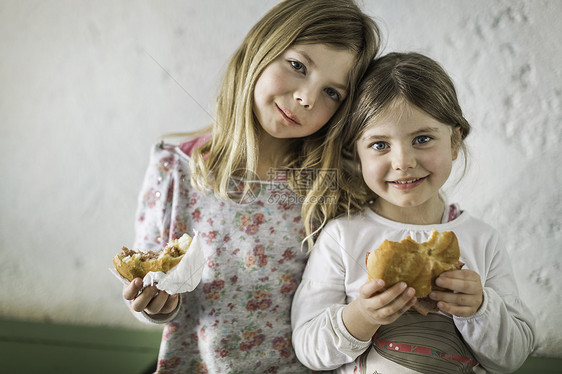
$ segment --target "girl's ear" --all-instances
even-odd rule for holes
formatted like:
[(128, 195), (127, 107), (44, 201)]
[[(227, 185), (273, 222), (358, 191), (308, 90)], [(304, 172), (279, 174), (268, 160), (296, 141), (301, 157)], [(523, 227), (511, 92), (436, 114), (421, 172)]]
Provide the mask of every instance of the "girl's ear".
[(453, 128), (451, 140), (452, 150), (452, 160), (456, 160), (457, 159), (459, 150), (461, 146), (462, 140), (462, 130), (460, 125), (458, 125)]

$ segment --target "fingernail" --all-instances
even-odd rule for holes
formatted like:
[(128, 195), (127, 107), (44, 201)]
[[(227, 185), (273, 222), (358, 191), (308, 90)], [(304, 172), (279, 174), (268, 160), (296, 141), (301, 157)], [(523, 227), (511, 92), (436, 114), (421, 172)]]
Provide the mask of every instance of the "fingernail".
[(415, 291), (414, 289), (410, 289), (407, 291), (407, 295), (409, 296), (413, 296), (415, 292)]
[(402, 282), (400, 284), (400, 288), (403, 289), (405, 289), (407, 287), (406, 283)]
[(379, 278), (376, 282), (378, 286), (382, 287), (384, 285), (384, 281), (380, 279)]

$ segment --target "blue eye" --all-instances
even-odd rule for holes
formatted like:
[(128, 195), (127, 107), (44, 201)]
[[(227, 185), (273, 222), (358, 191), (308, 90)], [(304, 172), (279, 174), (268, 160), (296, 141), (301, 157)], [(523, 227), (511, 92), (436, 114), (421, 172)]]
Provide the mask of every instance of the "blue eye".
[(388, 147), (387, 143), (383, 142), (374, 142), (370, 147), (376, 150), (384, 150)]
[(341, 95), (335, 90), (331, 88), (326, 88), (325, 91), (330, 97), (336, 101), (340, 101), (341, 97)]
[(423, 135), (421, 136), (419, 136), (414, 139), (414, 144), (423, 144), (427, 143), (433, 139), (429, 136)]
[(301, 63), (301, 62), (293, 60), (289, 61), (289, 62), (294, 70), (299, 71), (297, 72), (305, 73), (306, 71), (305, 65)]

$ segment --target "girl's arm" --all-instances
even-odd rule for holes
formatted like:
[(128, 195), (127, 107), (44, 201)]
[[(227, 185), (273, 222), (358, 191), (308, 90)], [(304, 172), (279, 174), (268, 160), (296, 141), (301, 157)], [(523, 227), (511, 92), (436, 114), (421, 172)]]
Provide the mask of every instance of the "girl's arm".
[(474, 353), (479, 363), (489, 371), (500, 372), (512, 372), (521, 366), (533, 349), (535, 329), (533, 315), (520, 299), (509, 256), (503, 245), (499, 242), (497, 234), (493, 234), (482, 257), (474, 261), (481, 264), (482, 269), (474, 269), (485, 279), (483, 283), (483, 302), (477, 313), (469, 317), (454, 317), (455, 324)]
[(310, 257), (301, 282), (294, 298), (292, 312), (293, 336), (293, 345), (298, 358), (309, 368), (317, 370), (331, 370), (353, 361), (370, 346), (372, 337), (381, 325), (391, 323), (400, 317), (416, 301), (414, 289), (408, 287), (401, 282), (383, 291), (385, 285), (382, 280), (367, 281), (367, 273), (365, 267), (366, 244), (371, 245), (371, 240), (360, 240), (361, 233), (354, 232), (347, 221), (334, 220), (326, 226), (319, 237)]
[[(170, 214), (171, 210), (173, 178), (172, 171), (175, 164), (178, 160), (173, 150), (159, 144), (152, 148), (149, 162), (142, 187), (139, 195), (136, 215), (134, 248), (157, 251), (162, 249), (170, 238)], [(174, 318), (179, 309), (179, 295), (168, 295), (164, 293), (157, 293), (154, 288), (148, 287), (141, 294), (136, 295), (140, 289), (133, 281), (129, 286), (125, 286), (123, 292), (124, 298), (129, 301), (129, 306), (136, 318), (144, 322), (155, 323), (164, 323)], [(162, 313), (154, 313), (155, 310), (162, 310)], [(144, 310), (141, 306), (145, 306)]]
[(138, 201), (135, 224), (135, 235), (134, 248), (157, 251), (163, 249), (170, 238), (170, 225), (171, 209), (173, 190), (173, 178), (172, 171), (175, 165), (178, 161), (177, 156), (173, 150), (166, 148), (166, 145), (157, 144), (152, 148), (149, 161), (142, 186), (138, 197)]
[(346, 304), (346, 288), (345, 265), (342, 258), (343, 244), (337, 226), (331, 221), (323, 230), (318, 239), (309, 259), (301, 282), (296, 292), (293, 302), (292, 311), (293, 345), (297, 356), (302, 363), (313, 370), (329, 370), (337, 368), (352, 361), (369, 347), (371, 340), (363, 341), (355, 338), (347, 330), (342, 320), (342, 311)]

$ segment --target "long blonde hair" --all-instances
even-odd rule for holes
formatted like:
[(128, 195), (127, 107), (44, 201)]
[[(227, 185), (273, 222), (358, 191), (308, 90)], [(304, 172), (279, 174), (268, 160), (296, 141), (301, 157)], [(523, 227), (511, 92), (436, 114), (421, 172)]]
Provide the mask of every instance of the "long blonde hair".
[(323, 160), (319, 170), (337, 170), (337, 188), (327, 184), (317, 183), (309, 193), (309, 197), (303, 206), (303, 218), (307, 234), (307, 241), (310, 249), (313, 242), (313, 234), (321, 229), (328, 220), (343, 214), (351, 214), (362, 210), (366, 203), (377, 198), (365, 183), (359, 167), (360, 163), (355, 144), (368, 126), (375, 120), (405, 101), (417, 107), (443, 124), (460, 128), (460, 132), (452, 131), (452, 144), (466, 154), (464, 140), (470, 132), (471, 126), (463, 115), (453, 82), (445, 71), (438, 63), (426, 56), (416, 53), (391, 53), (373, 61), (358, 88), (351, 114), (343, 126), (332, 127), (327, 135)]
[(256, 82), (265, 67), (292, 45), (320, 43), (351, 51), (356, 55), (357, 60), (351, 71), (348, 84), (348, 96), (328, 123), (315, 134), (302, 138), (293, 140), (290, 152), (285, 161), (287, 168), (315, 168), (321, 163), (321, 145), (328, 128), (340, 122), (348, 114), (357, 83), (378, 51), (380, 40), (379, 30), (374, 21), (360, 10), (353, 0), (283, 0), (270, 10), (250, 31), (228, 65), (216, 103), (215, 119), (210, 128), (211, 139), (193, 151), (191, 159), (192, 184), (200, 190), (208, 189), (211, 184), (213, 192), (219, 197), (228, 198), (228, 183), (230, 177), (235, 176), (251, 179), (257, 170), (260, 126), (253, 115), (253, 93)]

